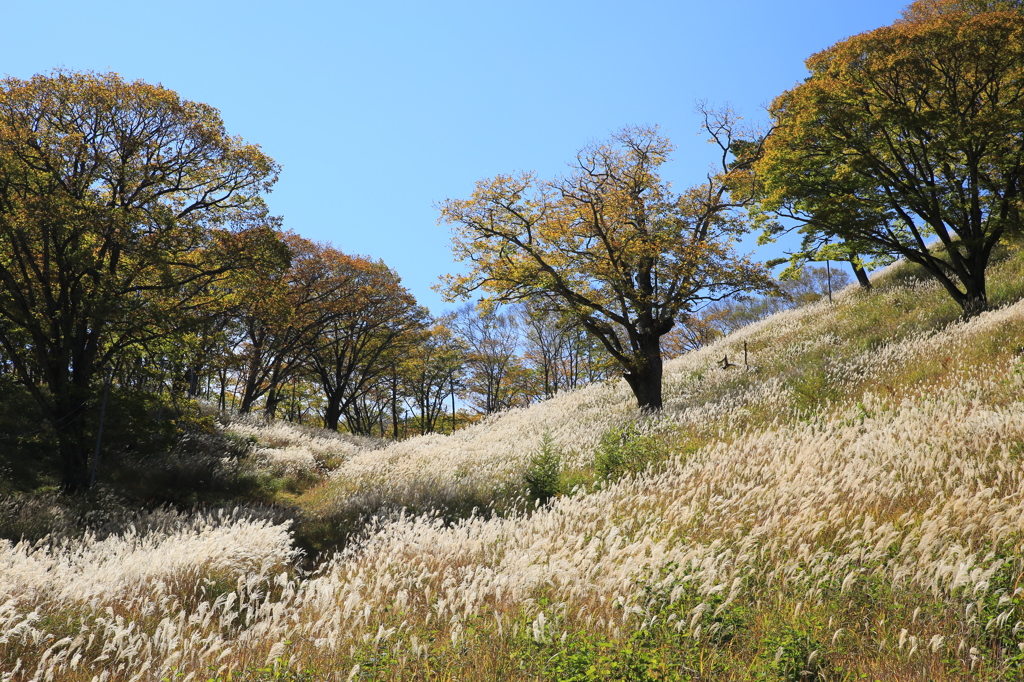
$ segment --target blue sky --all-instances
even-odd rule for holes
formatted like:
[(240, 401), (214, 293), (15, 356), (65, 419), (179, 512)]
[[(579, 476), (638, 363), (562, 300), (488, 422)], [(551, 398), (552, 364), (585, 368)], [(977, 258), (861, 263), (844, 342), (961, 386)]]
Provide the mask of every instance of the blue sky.
[[(905, 3), (888, 0), (863, 0), (859, 3), (812, 0), (694, 2), (687, 0), (461, 2), (280, 2), (192, 0), (173, 2), (8, 2), (0, 12), (6, 32), (0, 47), (0, 72), (23, 79), (56, 68), (118, 72), (125, 78), (163, 84), (185, 97), (219, 108), (229, 132), (258, 144), (284, 168), (268, 203), (289, 229), (347, 252), (382, 259), (401, 275), (406, 286), (436, 314), (446, 307), (430, 287), (441, 274), (458, 269), (450, 256), (448, 227), (437, 224), (437, 201), (469, 196), (476, 180), (515, 170), (536, 170), (542, 178), (561, 174), (577, 149), (626, 125), (657, 124), (679, 147), (664, 173), (680, 189), (700, 181), (715, 157), (700, 135), (694, 101), (731, 105), (751, 121), (761, 121), (765, 104), (804, 77), (803, 59), (843, 38), (894, 21)], [(763, 260), (778, 254), (777, 249), (756, 252)]]

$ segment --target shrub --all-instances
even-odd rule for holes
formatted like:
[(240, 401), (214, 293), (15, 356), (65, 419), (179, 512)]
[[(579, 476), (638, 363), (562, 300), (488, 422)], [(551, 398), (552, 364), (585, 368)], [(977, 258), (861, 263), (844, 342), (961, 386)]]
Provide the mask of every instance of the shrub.
[(561, 478), (561, 454), (555, 446), (551, 434), (544, 434), (542, 442), (541, 450), (532, 456), (529, 467), (524, 475), (524, 481), (526, 485), (529, 499), (544, 504), (554, 497), (561, 495), (564, 491)]
[(768, 636), (763, 643), (762, 658), (767, 663), (759, 679), (790, 682), (813, 682), (823, 679), (822, 675), (826, 670), (823, 655), (824, 646), (811, 635), (803, 630), (785, 624), (777, 631)]
[(653, 464), (665, 460), (668, 455), (668, 447), (654, 434), (642, 434), (636, 424), (629, 424), (623, 427), (610, 429), (603, 435), (595, 455), (595, 465), (599, 478), (606, 481), (614, 481), (626, 475), (635, 475), (643, 471)]

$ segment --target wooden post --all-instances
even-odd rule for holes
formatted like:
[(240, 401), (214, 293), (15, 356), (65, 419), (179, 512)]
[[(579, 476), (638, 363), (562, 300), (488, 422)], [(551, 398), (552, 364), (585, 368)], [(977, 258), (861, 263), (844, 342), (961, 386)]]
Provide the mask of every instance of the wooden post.
[(828, 295), (829, 300), (830, 304), (833, 302), (832, 299), (831, 276), (830, 267), (830, 261), (826, 260), (827, 277)]

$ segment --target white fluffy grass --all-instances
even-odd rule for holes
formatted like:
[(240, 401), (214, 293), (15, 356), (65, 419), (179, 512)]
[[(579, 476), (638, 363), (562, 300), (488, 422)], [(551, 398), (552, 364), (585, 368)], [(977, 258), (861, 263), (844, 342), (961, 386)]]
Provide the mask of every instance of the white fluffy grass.
[[(598, 492), (563, 499), (526, 517), (470, 519), (449, 527), (429, 516), (400, 515), (374, 524), (365, 539), (307, 578), (281, 570), (292, 558), (286, 528), (241, 517), (204, 518), (175, 528), (57, 546), (0, 544), (0, 680), (159, 680), (179, 672), (186, 681), (287, 657), (294, 666), (310, 660), (348, 678), (353, 651), (385, 647), (406, 662), (428, 653), (421, 632), (432, 630), (455, 646), (474, 628), (487, 626), (498, 637), (527, 613), (538, 641), (557, 636), (571, 623), (615, 635), (643, 608), (636, 578), (674, 561), (701, 594), (743, 598), (750, 586), (785, 586), (811, 605), (828, 590), (848, 591), (869, 577), (895, 587), (911, 585), (946, 600), (958, 589), (982, 597), (1007, 559), (990, 554), (1000, 543), (1009, 556), (1024, 554), (1024, 470), (1018, 444), (1024, 440), (1024, 403), (1003, 399), (1024, 389), (1017, 362), (970, 368), (952, 386), (929, 395), (869, 393), (856, 404), (800, 420), (785, 419), (789, 398), (780, 377), (763, 372), (739, 374), (714, 369), (717, 358), (741, 353), (744, 340), (758, 349), (754, 364), (776, 367), (802, 349), (835, 342), (821, 332), (841, 310), (820, 305), (779, 315), (668, 365), (666, 423), (685, 429), (721, 429), (723, 438), (656, 475), (625, 480)], [(568, 393), (529, 409), (505, 413), (450, 437), (428, 436), (376, 449), (351, 449), (334, 477), (343, 507), (368, 490), (393, 503), (460, 496), (516, 479), (547, 433), (575, 465), (584, 465), (602, 431), (633, 417), (631, 398), (621, 381)], [(971, 339), (1024, 319), (1024, 302), (827, 367), (840, 386), (879, 382), (914, 358), (957, 355)], [(957, 628), (942, 630), (914, 619), (887, 625), (913, 657), (971, 649), (970, 623), (980, 617), (969, 608)], [(743, 432), (727, 428), (752, 410), (781, 415), (771, 428)], [(80, 613), (69, 634), (49, 631), (54, 614)], [(214, 578), (236, 587), (208, 600), (200, 587)], [(686, 625), (694, 632), (702, 623), (699, 609)], [(333, 443), (310, 446), (333, 453)]]
[(324, 463), (332, 459), (344, 460), (359, 452), (372, 451), (381, 447), (384, 442), (374, 438), (299, 426), (285, 421), (275, 421), (269, 424), (257, 416), (235, 415), (220, 428), (238, 436), (255, 438), (256, 442), (252, 456), (256, 461), (273, 470), (283, 474), (305, 471), (322, 473)]

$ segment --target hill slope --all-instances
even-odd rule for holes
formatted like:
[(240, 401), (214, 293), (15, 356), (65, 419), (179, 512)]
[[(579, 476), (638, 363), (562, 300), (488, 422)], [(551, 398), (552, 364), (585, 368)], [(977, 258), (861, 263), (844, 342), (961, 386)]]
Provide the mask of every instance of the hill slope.
[[(848, 290), (836, 299), (774, 316), (666, 365), (666, 410), (656, 419), (641, 420), (623, 381), (597, 385), (493, 418), (450, 437), (423, 437), (375, 448), (350, 445), (329, 478), (302, 498), (309, 516), (327, 525), (368, 518), (360, 539), (307, 575), (294, 567), (288, 527), (241, 512), (147, 519), (147, 528), (105, 538), (0, 547), (0, 679), (247, 679), (492, 679), (939, 680), (1024, 678), (1024, 302), (1024, 260), (1016, 253), (995, 268), (990, 299), (1002, 307), (964, 323), (939, 289), (915, 279), (910, 267), (895, 268), (870, 293)], [(542, 451), (560, 455), (562, 484), (574, 490), (545, 505), (527, 505), (525, 479)], [(742, 358), (745, 343), (751, 367), (720, 369), (718, 360)], [(298, 442), (278, 454), (301, 467)], [(619, 475), (637, 461), (651, 463), (645, 473)]]

